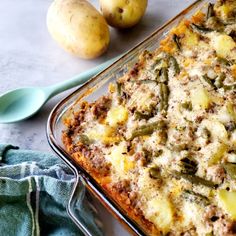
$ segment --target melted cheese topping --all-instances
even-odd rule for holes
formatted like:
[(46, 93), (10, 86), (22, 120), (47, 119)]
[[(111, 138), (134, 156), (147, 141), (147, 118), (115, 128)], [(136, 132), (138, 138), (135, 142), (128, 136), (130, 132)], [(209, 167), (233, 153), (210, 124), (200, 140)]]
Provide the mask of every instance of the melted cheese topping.
[[(236, 46), (235, 37), (236, 33), (235, 4), (230, 4), (232, 0), (219, 1), (214, 5), (209, 5), (207, 16), (201, 12), (197, 12), (191, 19), (182, 21), (161, 43), (159, 49), (154, 52), (143, 52), (135, 68), (118, 80), (117, 84), (111, 84), (109, 93), (106, 99), (92, 103), (84, 112), (84, 118), (80, 123), (79, 130), (75, 126), (73, 135), (69, 135), (72, 140), (74, 151), (80, 147), (88, 148), (93, 158), (86, 159), (101, 175), (100, 179), (109, 176), (109, 180), (105, 188), (124, 194), (129, 200), (129, 204), (141, 214), (153, 227), (143, 226), (149, 234), (156, 235), (215, 235), (231, 235), (236, 234), (235, 229), (236, 211), (235, 207), (236, 187), (236, 135)], [(110, 170), (102, 174), (100, 169), (101, 163)], [(81, 134), (88, 138), (78, 139)], [(73, 118), (68, 126), (73, 127)]]

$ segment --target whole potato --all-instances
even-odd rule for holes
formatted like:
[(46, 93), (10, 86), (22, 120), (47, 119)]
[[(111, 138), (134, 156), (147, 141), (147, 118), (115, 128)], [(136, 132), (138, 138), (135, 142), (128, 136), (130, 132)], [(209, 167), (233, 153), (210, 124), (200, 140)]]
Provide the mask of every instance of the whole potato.
[(129, 28), (133, 26), (138, 23), (144, 14), (147, 6), (147, 0), (100, 0), (100, 7), (103, 14), (109, 25), (110, 25), (117, 28)]
[(97, 57), (104, 53), (108, 47), (110, 39), (110, 35), (108, 26), (103, 16), (88, 2), (84, 0), (55, 0), (51, 5), (48, 10), (47, 17), (47, 26), (49, 31), (51, 35), (58, 43), (63, 49), (79, 57), (89, 59)]

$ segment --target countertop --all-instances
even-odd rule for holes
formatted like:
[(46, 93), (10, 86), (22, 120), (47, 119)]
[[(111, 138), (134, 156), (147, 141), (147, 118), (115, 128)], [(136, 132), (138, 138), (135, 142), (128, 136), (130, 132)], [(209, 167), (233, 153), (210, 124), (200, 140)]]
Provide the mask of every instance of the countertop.
[[(37, 86), (47, 86), (67, 79), (127, 51), (141, 41), (166, 21), (178, 13), (193, 2), (195, 0), (149, 0), (146, 13), (142, 20), (138, 25), (131, 29), (123, 31), (119, 31), (111, 28), (111, 42), (108, 50), (104, 55), (97, 59), (93, 60), (85, 60), (73, 57), (62, 50), (52, 39), (47, 31), (46, 22), (47, 10), (52, 0), (1, 0), (0, 11), (0, 94), (8, 90), (20, 87)], [(74, 89), (57, 96), (47, 103), (40, 112), (33, 117), (25, 121), (13, 124), (0, 124), (0, 143), (10, 143), (26, 149), (32, 149), (51, 152), (46, 137), (46, 124), (48, 116), (53, 106)], [(123, 236), (129, 235), (105, 209), (99, 207), (105, 227), (106, 235)], [(90, 2), (98, 8), (98, 1), (92, 0)]]

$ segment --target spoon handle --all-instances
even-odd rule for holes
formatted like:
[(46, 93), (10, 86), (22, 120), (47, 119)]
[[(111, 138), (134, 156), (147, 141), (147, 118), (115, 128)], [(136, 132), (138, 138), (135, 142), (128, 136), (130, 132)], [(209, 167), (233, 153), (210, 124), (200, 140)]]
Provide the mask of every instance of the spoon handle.
[(111, 59), (89, 70), (81, 73), (80, 74), (75, 76), (70, 79), (56, 84), (45, 88), (45, 92), (47, 93), (48, 99), (64, 91), (74, 87), (80, 85), (84, 83), (89, 79), (103, 70), (121, 57), (122, 56), (118, 56), (116, 57)]

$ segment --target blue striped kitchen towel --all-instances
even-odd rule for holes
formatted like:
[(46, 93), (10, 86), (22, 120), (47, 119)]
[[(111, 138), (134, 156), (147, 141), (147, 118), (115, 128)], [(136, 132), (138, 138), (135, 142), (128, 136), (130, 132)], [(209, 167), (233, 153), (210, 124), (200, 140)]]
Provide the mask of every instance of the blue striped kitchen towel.
[[(84, 235), (75, 225), (68, 216), (66, 209), (71, 191), (73, 187), (75, 179), (69, 168), (65, 165), (60, 160), (51, 154), (27, 150), (21, 150), (17, 147), (10, 145), (0, 145), (0, 235), (9, 236), (23, 236), (46, 235), (57, 236), (61, 235), (65, 236)], [(76, 212), (79, 212), (79, 216), (96, 235), (102, 235), (101, 228), (94, 222), (97, 222), (97, 216), (87, 199), (85, 192), (85, 187), (81, 185), (81, 190), (78, 195), (78, 204), (76, 204)]]

